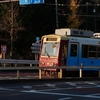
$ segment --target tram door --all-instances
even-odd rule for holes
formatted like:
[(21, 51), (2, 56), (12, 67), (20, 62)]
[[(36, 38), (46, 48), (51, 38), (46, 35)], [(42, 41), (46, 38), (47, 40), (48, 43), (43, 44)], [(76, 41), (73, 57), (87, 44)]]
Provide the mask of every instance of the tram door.
[(68, 42), (64, 42), (66, 43), (62, 43), (61, 48), (60, 58), (59, 58), (61, 62), (60, 66), (61, 65), (66, 66), (67, 62), (67, 58), (68, 48)]
[(79, 47), (79, 44), (77, 43), (70, 43), (69, 48), (69, 53), (67, 61), (67, 65), (70, 66), (77, 66), (79, 61), (79, 51), (78, 53), (79, 49), (78, 51)]

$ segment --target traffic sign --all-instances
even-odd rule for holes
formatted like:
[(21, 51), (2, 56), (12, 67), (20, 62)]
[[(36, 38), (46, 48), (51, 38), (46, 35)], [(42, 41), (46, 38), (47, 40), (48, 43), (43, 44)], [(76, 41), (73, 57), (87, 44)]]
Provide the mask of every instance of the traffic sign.
[(32, 51), (32, 53), (37, 54), (41, 53), (39, 52), (41, 51)]
[(7, 46), (5, 45), (1, 45), (1, 51), (2, 53), (6, 53), (7, 49)]
[(31, 46), (32, 53), (40, 54), (38, 53), (40, 53), (40, 49), (41, 43), (32, 43), (32, 48)]
[(44, 0), (18, 0), (20, 1), (20, 5), (24, 5), (35, 4), (40, 4), (44, 3)]
[(40, 47), (31, 47), (32, 50), (35, 50), (38, 51), (36, 50), (40, 51)]
[(39, 47), (41, 46), (41, 43), (32, 43), (32, 46)]

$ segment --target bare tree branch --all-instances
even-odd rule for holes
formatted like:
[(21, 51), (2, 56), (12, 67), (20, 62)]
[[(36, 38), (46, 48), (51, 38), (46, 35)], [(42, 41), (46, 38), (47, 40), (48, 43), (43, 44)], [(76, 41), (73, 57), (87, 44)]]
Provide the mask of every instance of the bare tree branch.
[[(3, 6), (4, 8), (3, 9), (5, 9), (5, 12), (6, 12), (5, 15), (1, 18), (1, 21), (0, 21), (0, 30), (4, 30), (11, 34), (11, 32), (12, 30), (11, 29), (13, 28), (13, 33), (16, 34), (19, 30), (23, 30), (24, 28), (22, 26), (21, 20), (18, 20), (18, 15), (19, 15), (19, 3), (18, 2), (13, 2), (13, 9), (11, 9), (11, 3), (3, 4)], [(13, 19), (11, 14), (13, 14)], [(12, 24), (14, 24), (12, 25)], [(13, 26), (13, 27), (12, 27)]]

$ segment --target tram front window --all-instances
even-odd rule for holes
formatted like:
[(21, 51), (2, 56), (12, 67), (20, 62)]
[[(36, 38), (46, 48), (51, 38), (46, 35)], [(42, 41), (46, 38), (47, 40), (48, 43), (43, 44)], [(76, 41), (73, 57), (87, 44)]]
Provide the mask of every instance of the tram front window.
[(41, 55), (44, 56), (48, 56), (48, 57), (52, 56), (53, 57), (57, 57), (58, 56), (59, 44), (60, 43), (54, 43), (46, 42), (44, 43), (43, 43)]

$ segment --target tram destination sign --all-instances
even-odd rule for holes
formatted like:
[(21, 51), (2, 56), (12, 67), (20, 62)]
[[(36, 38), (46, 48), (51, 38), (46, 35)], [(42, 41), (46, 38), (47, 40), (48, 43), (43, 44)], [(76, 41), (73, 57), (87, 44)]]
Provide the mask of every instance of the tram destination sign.
[(20, 5), (24, 5), (35, 4), (40, 4), (44, 3), (44, 0), (19, 0), (20, 2), (19, 1)]

